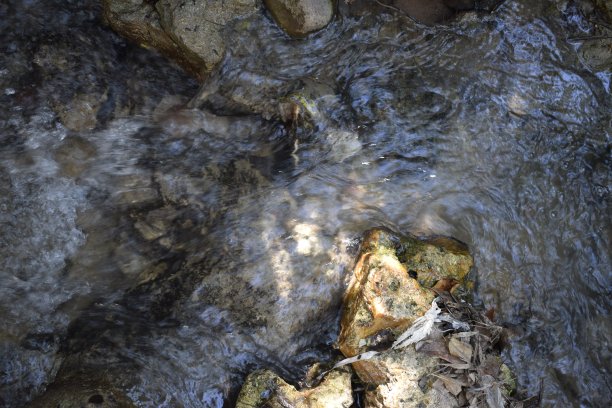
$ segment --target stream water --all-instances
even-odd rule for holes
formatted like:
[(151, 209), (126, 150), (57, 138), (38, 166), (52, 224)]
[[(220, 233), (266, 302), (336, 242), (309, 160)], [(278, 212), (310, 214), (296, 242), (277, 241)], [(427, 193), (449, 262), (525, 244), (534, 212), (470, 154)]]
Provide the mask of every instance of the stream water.
[[(590, 22), (576, 10), (547, 2), (508, 1), (492, 15), (468, 14), (449, 24), (429, 28), (392, 13), (339, 19), (307, 40), (288, 40), (268, 19), (244, 23), (223, 64), (198, 93), (198, 84), (165, 59), (125, 42), (100, 23), (97, 2), (31, 0), (0, 3), (0, 273), (0, 406), (22, 407), (56, 378), (84, 378), (121, 391), (138, 406), (221, 406), (230, 404), (246, 373), (267, 366), (295, 382), (312, 362), (331, 359), (338, 328), (339, 305), (361, 232), (382, 224), (397, 231), (450, 235), (468, 243), (475, 258), (476, 302), (496, 311), (497, 320), (511, 328), (510, 346), (503, 355), (518, 375), (519, 387), (531, 395), (542, 392), (543, 406), (609, 407), (612, 327), (610, 316), (611, 214), (610, 208), (612, 104), (609, 72), (595, 72), (583, 64), (567, 32), (588, 31)], [(291, 93), (306, 95), (313, 103), (310, 117), (302, 117), (293, 129), (274, 119), (279, 100)]]

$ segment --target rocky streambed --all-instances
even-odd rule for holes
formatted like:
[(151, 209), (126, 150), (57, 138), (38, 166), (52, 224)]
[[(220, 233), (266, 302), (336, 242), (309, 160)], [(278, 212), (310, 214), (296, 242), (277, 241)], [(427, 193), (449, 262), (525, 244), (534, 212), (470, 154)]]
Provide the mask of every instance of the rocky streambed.
[[(458, 292), (469, 293), (467, 277), (473, 267), (473, 260), (464, 243), (445, 237), (423, 239), (407, 236), (402, 237), (384, 229), (372, 229), (365, 234), (344, 300), (340, 331), (337, 346), (346, 358), (326, 371), (316, 364), (302, 384), (309, 386), (299, 391), (269, 371), (258, 371), (249, 375), (238, 398), (237, 407), (348, 407), (353, 405), (371, 407), (477, 407), (538, 406), (538, 398), (519, 400), (510, 395), (516, 394), (516, 378), (498, 354), (500, 341), (504, 336), (502, 328), (492, 323), (488, 317), (472, 308), (465, 300), (456, 300)], [(349, 363), (355, 374), (352, 388)]]
[[(543, 406), (609, 406), (610, 112), (609, 6), (603, 1), (412, 2), (218, 1), (5, 1), (0, 6), (0, 314), (0, 406), (60, 406), (219, 407), (240, 404), (330, 404), (330, 389), (337, 404), (403, 406), (405, 394), (424, 404), (493, 406), (537, 396)], [(399, 340), (406, 331), (432, 323), (429, 334), (410, 345)], [(323, 375), (344, 357), (360, 359)], [(293, 15), (275, 7), (283, 3), (298, 5)], [(472, 285), (461, 285), (469, 268)], [(311, 10), (320, 16), (293, 18)], [(460, 301), (467, 292), (471, 307)]]

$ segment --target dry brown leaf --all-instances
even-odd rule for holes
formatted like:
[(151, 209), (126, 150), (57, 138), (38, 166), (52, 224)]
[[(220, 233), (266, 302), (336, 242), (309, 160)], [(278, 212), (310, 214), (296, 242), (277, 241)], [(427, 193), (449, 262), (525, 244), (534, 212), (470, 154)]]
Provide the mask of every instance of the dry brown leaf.
[(432, 395), (435, 406), (442, 406), (452, 408), (459, 407), (458, 401), (446, 388), (443, 381), (439, 379), (432, 384), (433, 391)]
[(460, 340), (454, 335), (449, 341), (448, 348), (450, 354), (455, 356), (461, 359), (466, 362), (470, 362), (472, 357), (472, 347), (468, 344)]
[(451, 278), (443, 278), (439, 280), (438, 280), (434, 286), (431, 288), (437, 293), (448, 292), (452, 292), (458, 285), (459, 287), (459, 281), (456, 280)]
[(456, 379), (443, 375), (437, 375), (438, 378), (443, 382), (445, 387), (449, 392), (455, 396), (456, 396), (461, 393), (462, 389), (463, 386), (467, 386), (467, 384), (463, 383), (460, 381)]
[(505, 401), (502, 394), (501, 388), (492, 376), (488, 375), (484, 375), (482, 378), (486, 399), (487, 404), (489, 408), (505, 408)]
[(477, 368), (478, 374), (482, 376), (489, 375), (495, 378), (499, 375), (499, 370), (502, 363), (500, 356), (488, 355), (481, 363)]
[(418, 351), (430, 356), (437, 357), (449, 362), (459, 364), (463, 362), (461, 359), (450, 354), (447, 348), (446, 344), (442, 338), (433, 341), (429, 341), (422, 343)]

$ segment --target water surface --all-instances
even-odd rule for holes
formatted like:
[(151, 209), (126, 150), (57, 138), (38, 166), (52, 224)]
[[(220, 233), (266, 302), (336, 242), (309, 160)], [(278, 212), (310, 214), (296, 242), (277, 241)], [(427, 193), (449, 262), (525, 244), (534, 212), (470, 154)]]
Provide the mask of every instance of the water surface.
[[(608, 406), (610, 401), (610, 223), (611, 125), (610, 72), (596, 72), (584, 65), (568, 35), (589, 29), (589, 23), (576, 9), (550, 3), (508, 2), (492, 15), (469, 14), (446, 26), (426, 27), (394, 14), (340, 18), (323, 31), (303, 41), (288, 40), (269, 20), (255, 19), (234, 29), (241, 30), (222, 66), (198, 94), (198, 85), (161, 57), (127, 44), (99, 23), (99, 8), (86, 2), (29, 2), (0, 4), (0, 29), (3, 39), (0, 69), (0, 402), (9, 407), (24, 406), (61, 372), (110, 373), (108, 381), (140, 406), (219, 406), (230, 403), (247, 372), (266, 366), (296, 381), (311, 362), (332, 358), (340, 302), (361, 231), (379, 225), (416, 234), (448, 234), (468, 243), (475, 257), (476, 301), (495, 312), (514, 334), (504, 356), (518, 374), (520, 388), (533, 395), (542, 390), (543, 406)], [(314, 102), (313, 114), (290, 127), (278, 120), (278, 102), (291, 93), (305, 95)]]

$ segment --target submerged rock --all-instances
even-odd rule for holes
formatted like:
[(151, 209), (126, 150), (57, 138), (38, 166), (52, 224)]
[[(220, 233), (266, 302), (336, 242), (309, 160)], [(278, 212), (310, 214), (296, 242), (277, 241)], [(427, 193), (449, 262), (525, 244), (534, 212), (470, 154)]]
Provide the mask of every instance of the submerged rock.
[(46, 408), (50, 407), (65, 408), (80, 408), (85, 407), (90, 408), (134, 408), (135, 406), (130, 399), (121, 392), (115, 389), (107, 383), (81, 377), (77, 376), (66, 380), (57, 382), (48, 388), (47, 392), (32, 402), (27, 408)]
[(250, 374), (242, 388), (235, 408), (252, 408), (256, 407), (287, 408), (343, 408), (350, 407), (353, 403), (350, 370), (343, 368), (331, 371), (317, 387), (298, 390), (271, 371), (267, 370), (256, 371)]
[(475, 10), (480, 11), (492, 11), (504, 0), (484, 0), (480, 1), (464, 0), (394, 0), (393, 4), (399, 9), (418, 21), (427, 24), (440, 23), (450, 19), (459, 12)]
[(317, 31), (325, 27), (331, 20), (334, 14), (335, 4), (335, 0), (264, 0), (266, 6), (279, 26), (290, 35), (296, 37), (303, 37), (312, 32)]
[(68, 105), (63, 106), (58, 104), (54, 106), (62, 124), (68, 129), (79, 132), (94, 129), (97, 124), (97, 115), (101, 105), (106, 101), (107, 97), (106, 93), (101, 95), (97, 94), (77, 94)]

